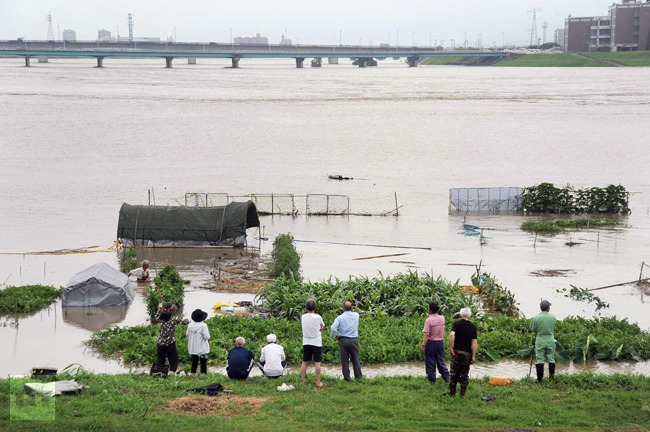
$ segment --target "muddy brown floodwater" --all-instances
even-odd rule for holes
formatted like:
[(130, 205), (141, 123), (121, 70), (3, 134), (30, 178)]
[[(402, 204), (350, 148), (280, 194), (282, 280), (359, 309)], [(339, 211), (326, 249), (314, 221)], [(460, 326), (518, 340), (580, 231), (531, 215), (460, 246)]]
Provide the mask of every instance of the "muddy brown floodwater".
[[(282, 210), (299, 209), (299, 216), (261, 216), (262, 234), (250, 229), (249, 240), (267, 254), (276, 235), (289, 232), (296, 238), (304, 277), (313, 280), (354, 275), (384, 275), (411, 270), (434, 272), (465, 285), (479, 262), (515, 295), (525, 316), (536, 315), (541, 297), (551, 300), (556, 317), (595, 315), (595, 306), (567, 299), (556, 290), (574, 285), (588, 289), (637, 279), (642, 261), (650, 262), (650, 153), (643, 137), (650, 136), (650, 87), (638, 84), (650, 81), (650, 68), (519, 68), (407, 67), (390, 59), (364, 71), (345, 62), (316, 69), (297, 69), (291, 61), (251, 61), (239, 70), (227, 69), (225, 60), (203, 60), (196, 66), (178, 65), (169, 71), (150, 61), (114, 60), (100, 70), (89, 60), (71, 58), (24, 69), (20, 59), (1, 59), (0, 64), (0, 156), (0, 283), (11, 285), (37, 283), (64, 285), (76, 273), (100, 261), (118, 265), (115, 252), (62, 255), (21, 255), (25, 252), (110, 246), (115, 240), (120, 204), (147, 204), (150, 188), (154, 204), (173, 205), (184, 202), (185, 192), (296, 194), (304, 198), (274, 202)], [(614, 229), (589, 230), (536, 237), (519, 229), (523, 221), (547, 217), (506, 214), (449, 214), (449, 187), (529, 186), (545, 181), (582, 187), (622, 184), (630, 191), (630, 215), (620, 217), (622, 224)], [(28, 317), (1, 319), (0, 338), (7, 349), (0, 351), (0, 374), (21, 373), (36, 363), (62, 367), (75, 362), (95, 371), (118, 372), (128, 368), (90, 354), (82, 344), (98, 326), (142, 324), (146, 319), (141, 293), (127, 311), (102, 312), (91, 325), (81, 313), (63, 314), (59, 304)], [(209, 293), (199, 287), (208, 280), (218, 251), (167, 254), (156, 249), (155, 258), (178, 266), (184, 279), (191, 279), (186, 306), (208, 309), (216, 301), (250, 300), (251, 296)], [(626, 285), (596, 292), (611, 307), (600, 312), (634, 321), (644, 330), (650, 329), (650, 296), (642, 286)], [(306, 194), (348, 195), (353, 213), (380, 213), (399, 207), (399, 217), (306, 217), (307, 206), (316, 212), (325, 201), (305, 203)], [(487, 245), (457, 232), (463, 222), (499, 230), (487, 232)], [(354, 177), (346, 182), (330, 180), (327, 173)], [(560, 277), (551, 271), (571, 269)], [(341, 207), (341, 197), (328, 204)]]

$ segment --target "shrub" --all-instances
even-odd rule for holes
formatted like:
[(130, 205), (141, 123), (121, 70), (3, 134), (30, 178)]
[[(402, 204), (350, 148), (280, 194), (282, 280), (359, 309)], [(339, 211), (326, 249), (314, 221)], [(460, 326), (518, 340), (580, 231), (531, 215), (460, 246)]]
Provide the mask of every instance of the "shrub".
[(271, 255), (272, 259), (268, 266), (269, 272), (269, 276), (272, 278), (277, 278), (281, 276), (292, 277), (298, 279), (300, 278), (300, 255), (297, 251), (293, 242), (294, 237), (289, 234), (279, 234), (273, 242), (273, 249)]
[(150, 285), (147, 291), (147, 310), (151, 320), (153, 321), (159, 305), (165, 302), (171, 302), (181, 308), (184, 300), (184, 283), (178, 272), (174, 266), (167, 264), (154, 280), (154, 284)]
[(628, 206), (629, 200), (629, 193), (622, 185), (609, 185), (604, 188), (595, 187), (575, 190), (570, 184), (562, 188), (557, 188), (551, 183), (542, 183), (538, 185), (526, 188), (523, 194), (522, 205), (524, 211), (543, 213), (590, 213), (613, 214), (627, 214), (631, 211)]
[(39, 310), (49, 305), (62, 295), (63, 288), (56, 288), (52, 286), (36, 285), (29, 285), (25, 286), (10, 286), (0, 291), (0, 313), (27, 313)]
[(121, 267), (123, 273), (127, 273), (136, 268), (139, 267), (140, 263), (138, 260), (138, 256), (137, 252), (134, 248), (130, 248), (125, 250), (122, 259)]

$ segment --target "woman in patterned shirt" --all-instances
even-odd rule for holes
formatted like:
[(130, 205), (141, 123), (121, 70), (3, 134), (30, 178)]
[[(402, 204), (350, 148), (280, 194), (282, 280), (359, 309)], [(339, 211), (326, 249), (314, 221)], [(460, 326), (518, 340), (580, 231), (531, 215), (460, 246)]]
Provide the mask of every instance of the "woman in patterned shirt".
[(158, 363), (164, 365), (168, 357), (170, 366), (169, 371), (172, 375), (176, 372), (178, 365), (178, 355), (176, 346), (175, 333), (176, 326), (180, 324), (188, 324), (189, 320), (176, 316), (172, 316), (177, 312), (178, 307), (170, 302), (165, 302), (158, 311), (155, 317), (155, 322), (161, 324), (160, 333), (158, 338), (157, 351), (157, 355)]

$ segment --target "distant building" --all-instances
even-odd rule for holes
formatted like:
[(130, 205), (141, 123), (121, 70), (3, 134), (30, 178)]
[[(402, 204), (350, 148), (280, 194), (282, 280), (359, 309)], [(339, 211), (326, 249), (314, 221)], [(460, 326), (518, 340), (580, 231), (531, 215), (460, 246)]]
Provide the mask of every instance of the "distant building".
[[(161, 42), (161, 41), (160, 37), (135, 37), (131, 40), (127, 35), (126, 37), (120, 36), (117, 41), (120, 42), (136, 42), (134, 43), (143, 42)], [(173, 38), (168, 38), (167, 41), (169, 42), (173, 42)]]
[(234, 40), (235, 45), (236, 44), (247, 45), (268, 45), (268, 38), (264, 37), (262, 37), (258, 32), (255, 37), (235, 37)]
[(292, 45), (292, 40), (290, 39), (285, 38), (285, 35), (282, 35), (280, 42), (280, 45), (284, 45), (288, 46)]
[(111, 41), (111, 32), (107, 30), (103, 29), (102, 29), (98, 31), (98, 37), (97, 39), (98, 41), (109, 42)]
[(565, 20), (564, 39), (564, 50), (573, 52), (598, 50), (619, 51), (645, 50), (650, 49), (650, 0), (645, 0), (645, 4), (634, 0), (623, 0), (620, 4), (615, 3), (609, 6), (608, 14), (597, 16), (569, 17)]
[(74, 30), (70, 29), (65, 29), (62, 34), (64, 42), (65, 41), (76, 41), (76, 33)]

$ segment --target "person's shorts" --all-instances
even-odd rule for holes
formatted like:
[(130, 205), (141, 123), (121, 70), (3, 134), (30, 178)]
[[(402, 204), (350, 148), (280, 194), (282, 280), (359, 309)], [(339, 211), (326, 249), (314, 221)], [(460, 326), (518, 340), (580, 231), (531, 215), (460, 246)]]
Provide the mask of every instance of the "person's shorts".
[(322, 347), (320, 347), (309, 345), (303, 345), (303, 362), (308, 362), (312, 360), (312, 357), (314, 362), (322, 362)]

